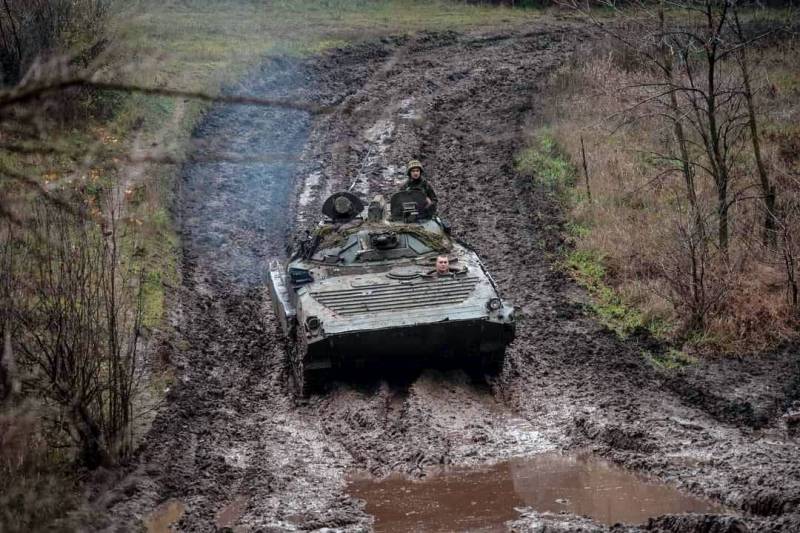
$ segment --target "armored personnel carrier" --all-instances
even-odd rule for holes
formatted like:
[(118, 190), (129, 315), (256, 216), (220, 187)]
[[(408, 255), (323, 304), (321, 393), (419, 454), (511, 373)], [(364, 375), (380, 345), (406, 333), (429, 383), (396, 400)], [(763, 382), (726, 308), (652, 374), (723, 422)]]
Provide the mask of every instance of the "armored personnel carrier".
[[(332, 370), (370, 366), (387, 367), (449, 364), (486, 373), (496, 372), (502, 365), (506, 347), (515, 335), (514, 308), (502, 300), (493, 280), (474, 251), (451, 236), (449, 229), (439, 218), (426, 213), (426, 199), (420, 191), (394, 193), (388, 204), (379, 196), (367, 206), (356, 196), (347, 192), (335, 193), (324, 202), (322, 209), (324, 218), (284, 266), (275, 260), (270, 265), (268, 284), (273, 309), (291, 346), (290, 357), (299, 394), (306, 395), (323, 383)], [(443, 255), (449, 258), (449, 270), (440, 273), (435, 270), (436, 259)]]

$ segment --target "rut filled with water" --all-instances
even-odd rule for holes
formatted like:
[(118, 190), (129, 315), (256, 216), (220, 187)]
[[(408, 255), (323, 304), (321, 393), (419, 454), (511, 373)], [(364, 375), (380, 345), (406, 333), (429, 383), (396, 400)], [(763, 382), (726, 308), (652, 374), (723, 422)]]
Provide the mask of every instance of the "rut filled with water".
[(640, 524), (650, 518), (668, 514), (689, 513), (719, 513), (725, 511), (718, 504), (685, 494), (670, 486), (646, 479), (587, 454), (571, 455), (549, 453), (523, 458), (516, 458), (489, 466), (467, 468), (459, 467), (432, 472), (422, 480), (395, 475), (381, 480), (355, 475), (350, 480), (347, 491), (366, 502), (365, 511), (375, 517), (375, 531), (506, 531), (505, 523), (520, 516), (519, 510), (528, 507), (542, 513), (567, 513), (588, 517), (611, 526), (616, 523)]

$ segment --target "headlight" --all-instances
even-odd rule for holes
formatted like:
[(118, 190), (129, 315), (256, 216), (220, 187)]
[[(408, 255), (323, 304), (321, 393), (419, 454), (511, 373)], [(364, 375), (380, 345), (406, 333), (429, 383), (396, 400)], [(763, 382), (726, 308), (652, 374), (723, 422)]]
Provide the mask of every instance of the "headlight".
[(318, 331), (321, 326), (321, 322), (319, 318), (315, 316), (309, 316), (305, 322), (306, 326), (309, 331)]
[(502, 306), (502, 301), (498, 298), (491, 298), (487, 303), (487, 309), (491, 311), (495, 311), (499, 310)]

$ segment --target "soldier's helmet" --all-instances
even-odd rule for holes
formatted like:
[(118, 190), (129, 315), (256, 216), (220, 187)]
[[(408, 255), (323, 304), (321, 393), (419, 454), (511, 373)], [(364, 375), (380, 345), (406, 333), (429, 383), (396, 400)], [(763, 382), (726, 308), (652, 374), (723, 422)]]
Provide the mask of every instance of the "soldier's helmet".
[(412, 160), (408, 162), (407, 167), (407, 175), (410, 175), (411, 170), (415, 168), (418, 168), (422, 173), (423, 169), (422, 164), (417, 160)]

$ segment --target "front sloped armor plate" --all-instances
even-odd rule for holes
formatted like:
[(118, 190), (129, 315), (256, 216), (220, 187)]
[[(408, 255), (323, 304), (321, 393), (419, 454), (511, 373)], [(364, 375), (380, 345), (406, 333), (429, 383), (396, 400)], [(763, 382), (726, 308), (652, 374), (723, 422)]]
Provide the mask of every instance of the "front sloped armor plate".
[(375, 312), (394, 311), (437, 306), (458, 304), (464, 301), (471, 295), (479, 281), (478, 277), (449, 277), (430, 280), (392, 284), (377, 284), (366, 287), (355, 287), (343, 289), (312, 291), (310, 296), (340, 316), (344, 316)]

